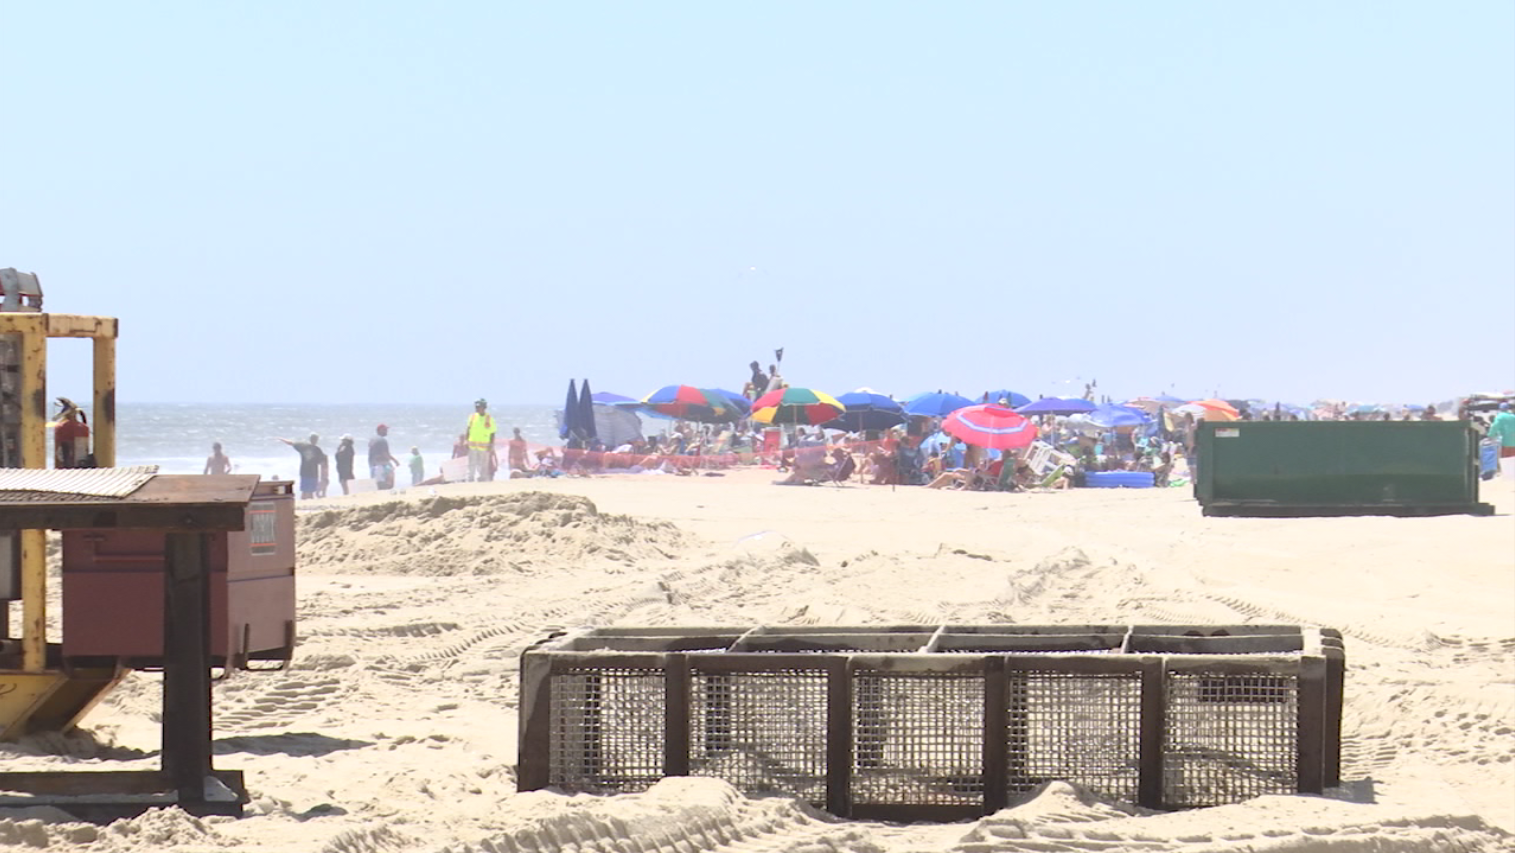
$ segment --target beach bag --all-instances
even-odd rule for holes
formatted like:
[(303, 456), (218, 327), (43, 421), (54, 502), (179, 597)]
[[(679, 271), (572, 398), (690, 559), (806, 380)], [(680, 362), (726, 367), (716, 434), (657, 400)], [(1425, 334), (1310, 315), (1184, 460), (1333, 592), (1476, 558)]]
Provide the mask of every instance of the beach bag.
[(1493, 479), (1499, 473), (1500, 457), (1500, 447), (1498, 442), (1487, 438), (1480, 441), (1480, 477), (1484, 480)]

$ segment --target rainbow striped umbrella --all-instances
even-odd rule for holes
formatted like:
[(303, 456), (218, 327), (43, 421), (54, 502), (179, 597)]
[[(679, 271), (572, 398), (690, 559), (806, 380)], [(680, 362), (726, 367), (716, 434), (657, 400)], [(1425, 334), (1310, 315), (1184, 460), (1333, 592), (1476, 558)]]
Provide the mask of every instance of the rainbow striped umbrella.
[(948, 414), (942, 423), (943, 431), (971, 445), (1002, 450), (1027, 447), (1036, 439), (1038, 432), (1036, 425), (1030, 420), (1010, 409), (996, 405), (975, 405), (958, 409)]
[(643, 405), (654, 411), (674, 418), (709, 423), (725, 422), (739, 416), (735, 404), (722, 393), (686, 385), (668, 385), (649, 394), (642, 401)]
[(750, 415), (751, 419), (760, 423), (813, 425), (829, 423), (845, 412), (846, 407), (835, 398), (825, 393), (805, 388), (791, 387), (776, 390), (763, 395), (753, 402)]

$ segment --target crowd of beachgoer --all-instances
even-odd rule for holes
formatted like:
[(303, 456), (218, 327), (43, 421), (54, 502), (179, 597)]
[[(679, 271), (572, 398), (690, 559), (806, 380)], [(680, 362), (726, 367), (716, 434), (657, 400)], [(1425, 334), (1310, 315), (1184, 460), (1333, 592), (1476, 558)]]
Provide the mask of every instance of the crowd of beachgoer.
[[(743, 420), (712, 425), (677, 420), (660, 435), (637, 436), (611, 448), (594, 439), (568, 442), (565, 447), (530, 446), (517, 426), (506, 441), (504, 477), (517, 478), (651, 472), (690, 475), (743, 465), (765, 466), (785, 475), (779, 484), (851, 482), (873, 485), (918, 485), (930, 488), (1000, 490), (1059, 489), (1082, 486), (1091, 473), (1134, 472), (1150, 474), (1152, 486), (1181, 485), (1196, 475), (1198, 416), (1161, 410), (1141, 426), (1100, 428), (1072, 419), (1038, 415), (1038, 441), (1025, 448), (1001, 452), (978, 447), (944, 433), (941, 418), (913, 417), (888, 430), (849, 433), (812, 426), (774, 426)], [(500, 473), (495, 421), (481, 398), (457, 439), (451, 456), (468, 461), (465, 476), (460, 465), (427, 478), (425, 462), (416, 446), (403, 463), (390, 449), (387, 424), (379, 424), (367, 442), (367, 473), (378, 490), (395, 488), (397, 472), (408, 471), (411, 485), (494, 480)], [(300, 454), (298, 489), (302, 499), (326, 497), (333, 466), (343, 495), (353, 493), (358, 453), (353, 435), (343, 435), (329, 457), (316, 433), (302, 440), (277, 438)], [(1494, 467), (1515, 454), (1515, 416), (1508, 401), (1478, 408), (1463, 400), (1455, 416), (1471, 423), (1493, 449)], [(1396, 413), (1342, 407), (1318, 408), (1311, 417), (1344, 420), (1443, 420), (1434, 406), (1416, 407)], [(775, 364), (764, 373), (754, 361), (746, 393), (754, 396), (784, 386)], [(1255, 413), (1241, 406), (1242, 420), (1298, 420), (1300, 415), (1275, 406)], [(232, 463), (218, 442), (205, 464), (205, 474), (230, 473)]]

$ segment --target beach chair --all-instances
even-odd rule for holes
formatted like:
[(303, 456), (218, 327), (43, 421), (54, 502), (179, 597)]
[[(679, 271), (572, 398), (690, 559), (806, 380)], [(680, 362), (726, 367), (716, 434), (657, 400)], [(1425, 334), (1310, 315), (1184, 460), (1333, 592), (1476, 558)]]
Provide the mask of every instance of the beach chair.
[(832, 479), (830, 466), (827, 460), (826, 448), (822, 446), (799, 447), (795, 451), (795, 471), (798, 478), (810, 483), (818, 483), (828, 481)]
[(924, 485), (926, 481), (924, 471), (924, 457), (922, 451), (917, 447), (909, 447), (902, 443), (896, 448), (896, 472), (897, 482), (902, 485)]

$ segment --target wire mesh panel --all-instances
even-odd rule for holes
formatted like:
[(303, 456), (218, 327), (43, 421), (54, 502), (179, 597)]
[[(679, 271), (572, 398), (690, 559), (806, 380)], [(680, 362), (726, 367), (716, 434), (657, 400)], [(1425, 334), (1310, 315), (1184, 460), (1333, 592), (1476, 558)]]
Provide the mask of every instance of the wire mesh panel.
[(628, 792), (645, 790), (664, 776), (665, 692), (663, 672), (614, 668), (576, 669), (554, 675), (551, 681), (551, 701), (554, 712), (550, 736), (550, 784), (573, 790), (592, 792)]
[(1141, 703), (1141, 680), (1136, 673), (1101, 674), (1095, 673), (1023, 672), (1008, 676), (1008, 790), (1012, 793), (1025, 793), (1046, 782), (1056, 780), (1069, 781), (1104, 795), (1126, 801), (1136, 800), (1139, 777), (1139, 734)]
[(644, 791), (667, 774), (722, 777), (747, 794), (789, 794), (844, 816), (907, 820), (951, 820), (991, 812), (1049, 781), (1068, 781), (1103, 796), (1154, 808), (1205, 807), (1300, 791), (1318, 793), (1338, 779), (1344, 659), (1336, 632), (1280, 626), (977, 626), (952, 626), (924, 632), (920, 626), (756, 629), (585, 629), (551, 638), (523, 652), (519, 783), (523, 791), (550, 786), (600, 793)]
[(1238, 802), (1258, 795), (1294, 793), (1297, 789), (1298, 679), (1291, 675), (1220, 675), (1197, 672), (1168, 674), (1163, 800), (1170, 807), (1201, 806)]
[(763, 672), (720, 674), (695, 672), (692, 679), (690, 725), (690, 774), (723, 778), (745, 793), (787, 793), (821, 806), (826, 802), (827, 686), (825, 672), (813, 670), (784, 670)]
[(855, 804), (972, 805), (982, 804), (984, 793), (983, 762), (984, 678), (966, 674), (858, 672), (854, 676), (852, 799)]

